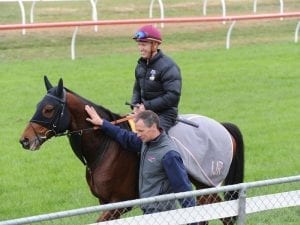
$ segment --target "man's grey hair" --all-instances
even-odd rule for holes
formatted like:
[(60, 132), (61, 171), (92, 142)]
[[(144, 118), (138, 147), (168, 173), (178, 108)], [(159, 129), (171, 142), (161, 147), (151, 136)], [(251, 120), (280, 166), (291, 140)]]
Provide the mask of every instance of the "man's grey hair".
[(150, 127), (154, 124), (156, 124), (156, 127), (159, 128), (160, 126), (159, 118), (157, 114), (150, 110), (146, 110), (141, 112), (135, 117), (135, 122), (139, 122), (137, 121), (142, 120), (144, 123), (146, 127)]

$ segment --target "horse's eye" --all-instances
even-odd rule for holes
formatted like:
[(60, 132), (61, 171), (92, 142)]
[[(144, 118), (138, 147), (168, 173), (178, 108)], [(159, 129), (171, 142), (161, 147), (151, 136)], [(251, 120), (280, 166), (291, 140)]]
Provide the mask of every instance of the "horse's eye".
[(47, 118), (49, 118), (53, 117), (54, 111), (54, 106), (52, 105), (47, 105), (43, 108), (42, 112), (43, 116)]

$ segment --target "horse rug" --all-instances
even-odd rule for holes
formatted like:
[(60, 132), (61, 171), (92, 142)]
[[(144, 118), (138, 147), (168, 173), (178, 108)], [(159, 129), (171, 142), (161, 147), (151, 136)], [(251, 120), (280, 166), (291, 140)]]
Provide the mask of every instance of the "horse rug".
[(214, 187), (222, 184), (229, 170), (232, 159), (233, 151), (233, 145), (230, 133), (226, 129), (222, 124), (210, 118), (201, 115), (188, 114), (182, 115), (179, 118), (190, 121), (197, 124), (198, 128), (181, 122), (179, 122), (167, 132), (177, 146), (182, 158), (188, 174), (198, 181), (209, 186)]

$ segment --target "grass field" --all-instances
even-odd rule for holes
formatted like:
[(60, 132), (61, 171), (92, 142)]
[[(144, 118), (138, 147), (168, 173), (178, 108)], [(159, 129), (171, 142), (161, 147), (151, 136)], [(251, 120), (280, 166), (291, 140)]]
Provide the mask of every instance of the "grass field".
[[(91, 28), (81, 28), (77, 40), (77, 60), (71, 61), (69, 47), (73, 29), (58, 29), (30, 31), (23, 37), (19, 31), (0, 32), (0, 92), (1, 96), (0, 139), (1, 148), (0, 167), (0, 220), (15, 218), (88, 206), (97, 205), (97, 201), (90, 193), (84, 177), (85, 168), (72, 152), (66, 138), (57, 138), (49, 140), (38, 152), (28, 152), (23, 150), (18, 142), (19, 137), (35, 109), (37, 103), (45, 93), (42, 75), (47, 74), (54, 85), (61, 76), (66, 86), (79, 94), (120, 114), (129, 113), (129, 108), (123, 103), (130, 99), (133, 80), (133, 71), (138, 55), (136, 46), (130, 38), (138, 26), (102, 27), (98, 33), (94, 33)], [(196, 113), (206, 115), (221, 121), (229, 121), (237, 124), (243, 132), (246, 146), (246, 156), (245, 181), (253, 181), (300, 174), (300, 140), (300, 89), (299, 63), (300, 59), (300, 45), (293, 42), (294, 32), (297, 23), (297, 19), (243, 22), (237, 23), (232, 33), (232, 46), (230, 50), (225, 50), (225, 38), (228, 24), (215, 23), (205, 24), (184, 24), (168, 25), (162, 30), (165, 41), (162, 46), (163, 51), (174, 58), (181, 68), (183, 77), (183, 89), (180, 109), (180, 113)], [(36, 20), (40, 22), (51, 21), (90, 20), (90, 6), (86, 3), (60, 3), (38, 3), (36, 7)], [(148, 3), (138, 5), (131, 1), (120, 0), (117, 4), (106, 0), (100, 2), (101, 12), (100, 17), (104, 19), (145, 18), (148, 12)], [(300, 213), (299, 207), (293, 210), (274, 211), (266, 216), (257, 216), (246, 224), (299, 224)], [(178, 0), (165, 2), (166, 16), (193, 16), (201, 14), (201, 4), (197, 1), (190, 1), (185, 4)], [(16, 4), (8, 3), (0, 3), (0, 24), (19, 23), (19, 10)], [(228, 6), (228, 14), (251, 14), (252, 1), (244, 1), (230, 0)], [(279, 4), (273, 0), (268, 0), (258, 4), (259, 13), (278, 11)], [(300, 4), (299, 0), (285, 0), (285, 11), (300, 11)], [(211, 1), (208, 13), (212, 15), (220, 14), (219, 1)], [(93, 218), (88, 221), (93, 222)]]

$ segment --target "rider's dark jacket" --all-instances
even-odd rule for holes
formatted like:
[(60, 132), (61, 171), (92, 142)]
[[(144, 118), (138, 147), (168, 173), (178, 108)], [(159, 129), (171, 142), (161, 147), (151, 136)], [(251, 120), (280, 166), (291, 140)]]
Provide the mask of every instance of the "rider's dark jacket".
[(146, 109), (152, 110), (157, 113), (160, 118), (160, 126), (167, 132), (171, 126), (173, 126), (178, 115), (178, 106), (180, 99), (182, 82), (180, 69), (172, 59), (163, 54), (162, 50), (158, 50), (158, 53), (152, 58), (149, 61), (143, 58), (140, 58), (135, 69), (135, 81), (133, 89), (132, 104), (143, 103)]
[[(149, 197), (171, 193), (183, 192), (192, 190), (192, 186), (183, 163), (183, 161), (180, 155), (176, 150), (176, 146), (164, 131), (154, 140), (146, 143), (143, 143), (136, 133), (129, 131), (113, 125), (105, 119), (102, 126), (102, 130), (109, 136), (122, 145), (123, 148), (130, 151), (140, 152), (139, 189), (139, 194), (141, 198)], [(177, 208), (174, 200), (162, 203), (154, 203), (148, 204), (141, 206), (145, 214), (150, 213), (168, 210)], [(186, 198), (180, 201), (182, 207), (190, 207), (195, 205), (195, 200), (192, 198)]]

